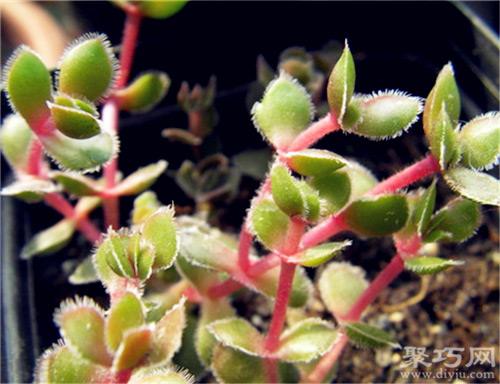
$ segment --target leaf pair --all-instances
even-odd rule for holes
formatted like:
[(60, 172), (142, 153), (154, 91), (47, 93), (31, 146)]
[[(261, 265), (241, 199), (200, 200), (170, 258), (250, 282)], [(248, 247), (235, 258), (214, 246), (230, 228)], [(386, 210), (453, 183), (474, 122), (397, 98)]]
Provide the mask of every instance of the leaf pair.
[(42, 143), (46, 152), (63, 168), (81, 171), (94, 169), (109, 161), (118, 149), (117, 140), (112, 133), (102, 131), (98, 120), (94, 104), (108, 93), (113, 84), (115, 73), (115, 59), (104, 35), (88, 34), (77, 40), (68, 48), (60, 62), (58, 76), (58, 95), (52, 96), (52, 85), (50, 73), (38, 55), (25, 46), (19, 47), (9, 60), (5, 77), (5, 87), (12, 106), (26, 121)]
[(420, 98), (410, 96), (403, 92), (397, 91), (388, 91), (375, 93), (371, 95), (354, 95), (356, 73), (354, 60), (346, 41), (344, 51), (330, 74), (327, 90), (328, 102), (333, 115), (337, 119), (343, 130), (375, 140), (397, 137), (410, 127), (416, 120), (422, 109)]
[(311, 318), (295, 324), (281, 335), (279, 347), (273, 353), (265, 352), (264, 347), (264, 337), (248, 322), (241, 318), (234, 317), (213, 322), (207, 327), (219, 343), (214, 351), (212, 359), (212, 369), (216, 377), (222, 382), (227, 383), (250, 382), (258, 382), (265, 381), (265, 371), (264, 358), (271, 358), (293, 363), (307, 363), (319, 357), (328, 351), (337, 340), (337, 333), (332, 324), (316, 318)]
[(178, 243), (172, 208), (165, 207), (159, 209), (147, 218), (140, 227), (132, 231), (109, 232), (106, 238), (97, 249), (94, 255), (94, 265), (100, 279), (104, 285), (108, 286), (115, 283), (119, 277), (144, 281), (149, 278), (152, 272), (169, 268), (174, 263), (178, 250)]

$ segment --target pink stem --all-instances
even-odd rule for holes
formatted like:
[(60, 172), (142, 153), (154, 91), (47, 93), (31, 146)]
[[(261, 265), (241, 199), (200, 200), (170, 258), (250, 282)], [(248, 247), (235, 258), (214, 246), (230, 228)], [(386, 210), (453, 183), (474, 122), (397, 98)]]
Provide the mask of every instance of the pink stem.
[(26, 172), (32, 175), (41, 175), (42, 171), (43, 163), (43, 147), (40, 141), (36, 137), (32, 143), (29, 154), (28, 163), (26, 167)]
[(314, 123), (308, 128), (299, 134), (294, 140), (288, 148), (286, 152), (299, 151), (308, 148), (328, 134), (335, 131), (340, 129), (340, 125), (338, 123), (336, 117), (332, 113), (328, 113), (328, 114), (319, 120)]
[(76, 226), (81, 233), (93, 244), (97, 242), (101, 239), (101, 232), (90, 221), (86, 216), (77, 216), (75, 211), (72, 205), (61, 195), (57, 193), (50, 193), (45, 195), (44, 199), (45, 203), (60, 213), (65, 217), (71, 220), (75, 221)]
[(250, 250), (252, 243), (252, 235), (248, 229), (246, 223), (242, 227), (239, 238), (238, 253), (238, 259), (239, 267), (244, 274), (248, 273), (250, 266), (250, 260), (249, 256)]
[[(137, 7), (133, 6), (129, 6), (125, 8), (126, 14), (126, 18), (122, 41), (120, 60), (120, 69), (118, 78), (116, 84), (116, 89), (123, 88), (127, 83), (130, 74), (138, 37), (142, 16)], [(106, 227), (118, 228), (120, 222), (119, 201), (118, 197), (103, 198), (103, 204)], [(105, 105), (103, 109), (103, 123), (113, 132), (118, 133), (118, 128), (119, 108), (118, 101), (112, 97)], [(116, 157), (105, 167), (104, 172), (107, 189), (112, 189), (116, 184), (116, 177), (118, 169), (118, 157)]]
[(376, 185), (368, 194), (375, 195), (390, 192), (394, 192), (418, 181), (424, 178), (440, 171), (439, 163), (433, 155), (429, 154), (423, 159), (406, 168), (383, 181)]
[(277, 267), (280, 263), (280, 257), (275, 253), (271, 253), (261, 258), (252, 265), (249, 271), (249, 276), (258, 276), (266, 272), (270, 269)]
[[(359, 321), (363, 312), (375, 299), (404, 269), (404, 263), (399, 254), (396, 254), (389, 263), (379, 274), (358, 299), (345, 317), (340, 320), (344, 321), (351, 322)], [(348, 340), (346, 336), (342, 334), (340, 339), (331, 351), (323, 356), (318, 364), (312, 372), (307, 377), (305, 382), (310, 382), (319, 383), (323, 381), (333, 365), (337, 361), (346, 345)]]
[(347, 336), (342, 332), (332, 349), (328, 353), (324, 355), (311, 373), (307, 377), (303, 382), (306, 383), (322, 383), (325, 379), (332, 368), (333, 364), (337, 361), (347, 344), (349, 340)]
[(301, 241), (300, 248), (305, 249), (316, 245), (339, 233), (348, 229), (342, 214), (336, 214), (338, 215), (333, 215), (326, 219), (310, 230), (304, 235)]
[(230, 278), (223, 282), (215, 285), (210, 288), (208, 294), (209, 298), (215, 299), (227, 296), (234, 292), (242, 287), (240, 283)]

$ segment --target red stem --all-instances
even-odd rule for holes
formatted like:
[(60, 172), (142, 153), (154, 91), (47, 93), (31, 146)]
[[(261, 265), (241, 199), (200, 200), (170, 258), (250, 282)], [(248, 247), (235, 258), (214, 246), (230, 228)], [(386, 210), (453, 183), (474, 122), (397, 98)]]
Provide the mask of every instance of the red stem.
[[(137, 7), (133, 6), (129, 6), (125, 8), (126, 18), (123, 34), (120, 58), (120, 68), (118, 78), (116, 82), (116, 89), (123, 88), (127, 83), (129, 77), (136, 48), (137, 42), (142, 16)], [(103, 198), (103, 204), (106, 227), (118, 228), (120, 222), (119, 201), (118, 197)], [(118, 133), (118, 128), (119, 108), (118, 101), (111, 97), (103, 108), (103, 124), (113, 132)], [(118, 169), (118, 155), (105, 167), (104, 172), (107, 189), (112, 189), (116, 184), (116, 177)]]
[(26, 168), (26, 172), (32, 175), (41, 175), (43, 167), (43, 147), (40, 141), (35, 137), (31, 145), (30, 150), (28, 161)]
[[(351, 322), (359, 321), (363, 312), (375, 299), (404, 269), (404, 262), (400, 256), (396, 254), (389, 263), (378, 275), (375, 279), (363, 293), (351, 308), (347, 315), (340, 320), (344, 321)], [(319, 383), (323, 381), (333, 365), (337, 361), (346, 345), (348, 340), (346, 336), (342, 334), (332, 350), (323, 356), (318, 364), (312, 372), (306, 377), (305, 382), (310, 382)]]
[(280, 263), (280, 258), (276, 253), (271, 253), (261, 258), (252, 265), (249, 271), (249, 276), (258, 276), (272, 268), (277, 267)]
[(212, 299), (216, 299), (227, 296), (234, 292), (242, 287), (240, 283), (230, 278), (223, 282), (213, 286), (209, 289), (208, 296)]
[(383, 181), (376, 185), (368, 194), (375, 195), (390, 192), (394, 192), (418, 181), (424, 178), (440, 171), (439, 163), (433, 155), (429, 154), (423, 159), (406, 168)]
[(305, 249), (314, 246), (343, 231), (348, 229), (342, 214), (338, 214), (331, 216), (320, 223), (307, 232), (303, 237), (301, 241), (300, 248)]
[(328, 134), (335, 131), (340, 129), (340, 126), (337, 121), (336, 117), (333, 114), (329, 113), (319, 120), (314, 123), (309, 127), (298, 135), (287, 149), (287, 152), (298, 151), (308, 148)]
[(252, 235), (248, 229), (245, 222), (241, 230), (239, 238), (238, 251), (238, 259), (239, 267), (245, 274), (249, 272), (250, 266), (250, 260), (249, 256), (250, 250), (252, 243)]
[(100, 240), (102, 235), (101, 233), (94, 224), (90, 222), (86, 216), (78, 216), (75, 211), (74, 207), (61, 195), (57, 193), (50, 193), (45, 195), (44, 199), (45, 203), (61, 214), (66, 218), (74, 221), (78, 229), (90, 242), (94, 244)]

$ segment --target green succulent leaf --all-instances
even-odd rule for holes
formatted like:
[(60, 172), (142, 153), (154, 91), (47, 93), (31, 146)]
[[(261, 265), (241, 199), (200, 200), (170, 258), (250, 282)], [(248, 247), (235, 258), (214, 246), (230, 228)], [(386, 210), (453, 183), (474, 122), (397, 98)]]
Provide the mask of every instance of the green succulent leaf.
[(321, 212), (321, 204), (319, 195), (318, 191), (313, 188), (304, 180), (297, 181), (297, 186), (302, 195), (304, 203), (304, 211), (302, 217), (309, 222), (315, 222), (319, 219)]
[(246, 354), (235, 349), (218, 344), (215, 348), (213, 354), (211, 369), (215, 376), (218, 382), (226, 384), (249, 383), (263, 383), (267, 381), (266, 373), (263, 359), (259, 357)]
[(405, 268), (420, 275), (436, 274), (453, 266), (463, 265), (465, 262), (458, 260), (443, 259), (438, 257), (428, 256), (422, 256), (406, 260), (405, 261)]
[(99, 279), (94, 266), (91, 255), (80, 262), (73, 272), (69, 277), (69, 282), (74, 285), (78, 285), (92, 283), (99, 281)]
[(369, 138), (373, 140), (380, 140), (397, 137), (409, 128), (417, 119), (419, 114), (422, 110), (422, 104), (419, 98), (410, 96), (402, 92), (396, 91), (385, 91), (369, 95), (355, 96), (349, 107), (342, 126), (343, 129), (358, 135)]
[(127, 87), (116, 92), (119, 99), (121, 109), (133, 112), (147, 112), (156, 106), (165, 96), (170, 86), (171, 81), (166, 73), (158, 71), (150, 71), (140, 75)]
[(82, 97), (91, 101), (96, 101), (105, 96), (113, 84), (115, 74), (116, 60), (111, 50), (110, 44), (105, 35), (91, 34), (87, 34), (76, 40), (72, 43), (65, 53), (59, 65), (59, 69), (58, 86), (60, 91), (68, 95), (76, 97)]
[(405, 196), (394, 194), (392, 195), (384, 195), (361, 199), (352, 203), (344, 212), (344, 217), (349, 228), (360, 235), (372, 237), (385, 236), (396, 232), (405, 226), (409, 213), (408, 206)]
[(31, 126), (36, 125), (43, 124), (49, 115), (49, 111), (46, 102), (51, 99), (52, 87), (50, 73), (39, 56), (29, 48), (25, 46), (21, 46), (12, 54), (7, 63), (4, 78), (4, 86), (7, 92), (9, 100), (14, 110), (18, 112)]
[(460, 103), (460, 97), (453, 70), (451, 64), (447, 64), (441, 71), (438, 76), (435, 84), (428, 96), (426, 100), (423, 116), (423, 124), (425, 134), (430, 145), (431, 151), (440, 162), (443, 169), (446, 169), (447, 164), (458, 157), (458, 147), (457, 134), (454, 128), (457, 126), (461, 108)]
[(356, 75), (355, 65), (353, 57), (346, 40), (344, 51), (343, 52), (332, 71), (329, 78), (327, 90), (328, 101), (330, 108), (341, 123), (354, 91)]
[(32, 145), (36, 140), (32, 131), (24, 119), (19, 114), (11, 114), (4, 118), (0, 133), (0, 146), (3, 154), (11, 166), (15, 170), (25, 170), (28, 165), (29, 156), (31, 152)]
[(151, 367), (136, 369), (130, 378), (128, 384), (175, 384), (194, 384), (195, 380), (193, 376), (187, 372), (187, 370), (176, 371), (165, 368)]
[(141, 194), (134, 199), (134, 204), (132, 212), (132, 224), (137, 225), (141, 224), (150, 216), (158, 210), (161, 205), (155, 193), (151, 191), (146, 191)]
[(174, 262), (178, 252), (178, 242), (174, 218), (174, 212), (172, 207), (165, 207), (159, 209), (144, 221), (141, 232), (143, 239), (150, 243), (153, 247), (156, 255), (153, 267), (158, 270), (166, 269), (170, 267)]
[(151, 327), (144, 326), (139, 328), (133, 328), (128, 330), (124, 333), (123, 338), (118, 349), (115, 354), (113, 361), (112, 368), (113, 372), (119, 372), (126, 369), (130, 369), (136, 367), (144, 358), (152, 346), (152, 339), (153, 339)]
[(96, 181), (88, 177), (86, 177), (78, 173), (70, 172), (66, 172), (54, 171), (56, 172), (51, 172), (50, 177), (62, 186), (64, 190), (73, 195), (78, 196), (88, 196), (99, 195), (102, 189), (101, 188)]
[[(220, 272), (195, 265), (186, 258), (183, 254), (183, 246), (181, 246), (180, 252), (176, 260), (176, 268), (180, 275), (191, 283), (202, 296), (207, 296), (211, 287), (222, 281), (221, 279)], [(181, 242), (185, 238), (181, 236)]]
[(288, 216), (270, 199), (263, 199), (252, 206), (250, 213), (250, 220), (253, 233), (255, 234), (261, 243), (271, 250), (276, 250), (280, 248), (285, 240), (290, 220)]
[(210, 366), (214, 349), (217, 343), (217, 341), (213, 335), (209, 330), (207, 326), (215, 321), (235, 316), (235, 312), (231, 306), (228, 299), (225, 298), (216, 300), (212, 300), (205, 298), (201, 305), (201, 315), (197, 327), (195, 337), (195, 345), (198, 356), (200, 360), (206, 367)]
[(116, 136), (104, 131), (97, 135), (87, 139), (73, 139), (55, 130), (51, 136), (44, 136), (40, 138), (47, 154), (64, 170), (68, 170), (82, 172), (92, 172), (97, 170), (103, 165), (111, 160), (118, 153), (118, 140)]
[(267, 140), (277, 148), (281, 149), (287, 147), (299, 133), (305, 129), (310, 124), (313, 113), (313, 108), (310, 97), (305, 89), (296, 81), (284, 72), (282, 72), (279, 77), (271, 82), (267, 87), (261, 102), (257, 102), (252, 109), (254, 124)]
[(308, 182), (314, 189), (318, 191), (321, 202), (322, 216), (330, 215), (338, 211), (346, 205), (349, 200), (351, 192), (351, 183), (349, 175), (342, 170), (341, 170), (330, 175), (324, 175), (312, 177)]
[(339, 169), (347, 165), (347, 161), (340, 156), (332, 152), (318, 149), (305, 149), (305, 150), (294, 152), (289, 152), (286, 154), (286, 158), (291, 169), (304, 176), (322, 176), (320, 175), (330, 176)]
[(301, 215), (305, 209), (303, 197), (301, 192), (297, 184), (297, 180), (295, 180), (286, 167), (282, 165), (275, 165), (271, 171), (271, 188), (273, 199), (277, 206), (288, 216)]
[(62, 133), (67, 136), (74, 139), (86, 139), (98, 135), (101, 131), (99, 121), (92, 114), (75, 108), (58, 105), (49, 102), (48, 104), (55, 127)]
[(317, 318), (310, 318), (295, 324), (284, 332), (280, 338), (280, 345), (275, 354), (281, 360), (294, 363), (301, 362), (309, 362), (323, 355), (330, 349), (337, 339), (337, 333), (332, 324)]
[(59, 191), (55, 184), (50, 181), (36, 177), (28, 176), (23, 176), (22, 178), (18, 179), (8, 186), (3, 188), (0, 192), (1, 196), (11, 196), (29, 203), (40, 202), (46, 194), (57, 192)]
[(433, 216), (428, 226), (428, 229), (424, 236), (424, 241), (429, 242), (441, 241), (446, 242), (461, 242), (467, 240), (475, 233), (481, 222), (481, 216), (479, 204), (471, 200), (458, 198), (449, 203)]
[(244, 319), (235, 317), (216, 321), (208, 325), (208, 329), (215, 338), (219, 342), (226, 346), (230, 347), (243, 352), (247, 354), (259, 356), (263, 350), (264, 338), (254, 326)]
[(359, 267), (343, 262), (334, 262), (329, 264), (323, 271), (318, 281), (318, 286), (321, 298), (330, 312), (339, 318), (346, 316), (351, 308), (368, 286), (364, 270)]
[(77, 99), (79, 98), (73, 98), (64, 94), (60, 93), (54, 96), (54, 104), (61, 106), (79, 110), (87, 113), (97, 118), (99, 114), (95, 105), (91, 102), (87, 100)]
[(500, 184), (499, 180), (485, 173), (475, 171), (461, 167), (449, 169), (444, 175), (445, 180), (452, 190), (453, 190), (462, 196), (475, 201), (481, 204), (500, 206)]
[(332, 242), (326, 243), (313, 247), (294, 255), (287, 258), (288, 262), (301, 265), (307, 267), (317, 267), (325, 263), (341, 252), (353, 243), (347, 240), (342, 242)]
[(105, 322), (103, 310), (99, 307), (90, 299), (85, 297), (81, 300), (78, 296), (76, 300), (68, 300), (64, 302), (54, 316), (55, 323), (59, 326), (61, 335), (70, 348), (84, 358), (101, 365), (110, 365), (111, 359), (104, 342)]
[(372, 348), (380, 348), (389, 347), (397, 349), (401, 347), (390, 334), (376, 327), (360, 322), (356, 322), (352, 323), (348, 323), (344, 325), (346, 333), (350, 341), (361, 347)]
[(472, 120), (463, 126), (459, 134), (458, 139), (460, 143), (462, 151), (462, 163), (466, 166), (475, 169), (487, 169), (493, 166), (498, 160), (500, 153), (500, 113), (496, 112), (492, 112), (477, 117)]
[(176, 351), (180, 348), (181, 344), (183, 331), (186, 325), (185, 304), (185, 298), (183, 297), (180, 302), (173, 307), (155, 324), (155, 328), (153, 334), (153, 341), (151, 351), (148, 357), (148, 364), (164, 364), (171, 360)]
[(65, 247), (71, 239), (75, 231), (75, 226), (74, 222), (68, 219), (63, 219), (56, 224), (36, 234), (23, 248), (21, 252), (21, 257), (24, 259), (28, 259), (34, 256), (41, 256), (54, 253)]
[(142, 192), (150, 187), (160, 176), (166, 169), (168, 164), (165, 160), (160, 160), (158, 162), (139, 169), (120, 182), (112, 191), (112, 193), (118, 196), (133, 195)]
[(58, 344), (46, 351), (42, 356), (38, 362), (35, 374), (34, 382), (39, 384), (46, 383), (84, 383), (97, 382), (106, 372), (104, 368), (82, 357), (78, 354), (73, 352), (69, 347), (62, 344)]
[(145, 312), (140, 298), (134, 293), (130, 292), (126, 292), (122, 297), (111, 306), (106, 320), (105, 329), (105, 336), (106, 344), (110, 350), (114, 351), (118, 350), (127, 331), (136, 328), (143, 326), (145, 322)]
[(179, 12), (186, 4), (188, 0), (171, 0), (167, 1), (159, 0), (150, 0), (148, 1), (137, 1), (136, 4), (139, 8), (142, 14), (145, 16), (156, 19), (165, 19), (170, 17)]
[(426, 232), (427, 229), (434, 211), (436, 200), (436, 180), (434, 180), (430, 187), (419, 197), (416, 203), (412, 215), (411, 220), (417, 229), (419, 236)]

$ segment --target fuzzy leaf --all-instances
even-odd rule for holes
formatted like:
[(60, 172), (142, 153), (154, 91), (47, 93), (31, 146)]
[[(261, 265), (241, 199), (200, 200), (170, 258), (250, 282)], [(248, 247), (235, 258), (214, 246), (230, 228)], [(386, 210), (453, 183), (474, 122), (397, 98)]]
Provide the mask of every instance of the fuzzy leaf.
[(153, 364), (162, 364), (169, 361), (180, 347), (182, 338), (183, 331), (186, 325), (185, 306), (185, 298), (182, 298), (180, 302), (178, 303), (163, 316), (155, 325), (153, 336), (153, 342), (151, 351), (148, 357), (148, 363)]
[(42, 124), (49, 115), (49, 113), (46, 103), (51, 97), (52, 87), (50, 73), (39, 56), (29, 48), (25, 46), (21, 46), (15, 51), (7, 62), (4, 83), (8, 96), (10, 102), (13, 107), (30, 125)]
[(143, 223), (147, 218), (157, 211), (160, 206), (160, 202), (159, 202), (155, 193), (151, 191), (146, 191), (141, 194), (134, 199), (134, 207), (132, 213), (132, 224), (137, 225)]
[(332, 242), (326, 243), (313, 247), (287, 258), (288, 262), (301, 265), (307, 267), (317, 267), (320, 265), (325, 263), (345, 249), (353, 243), (350, 241), (344, 241), (342, 242)]
[[(355, 96), (356, 101), (353, 101), (349, 106), (349, 115), (356, 115), (356, 118), (349, 117), (356, 122), (348, 122), (346, 118), (342, 127), (350, 132), (375, 140), (379, 140), (396, 137), (403, 133), (406, 130), (417, 120), (418, 116), (422, 109), (420, 98), (410, 96), (404, 93), (396, 91), (387, 91), (378, 93), (368, 96)], [(352, 108), (358, 109), (355, 111), (351, 111)]]
[(351, 186), (351, 191), (350, 200), (354, 201), (360, 198), (364, 195), (375, 186), (378, 182), (377, 178), (373, 175), (369, 169), (354, 161), (350, 161), (348, 166), (338, 172), (346, 172), (349, 177)]
[(313, 113), (313, 108), (310, 97), (305, 89), (296, 81), (288, 75), (282, 72), (279, 77), (271, 82), (267, 87), (261, 102), (256, 102), (252, 109), (253, 120), (255, 125), (264, 136), (277, 148), (284, 148), (288, 146), (296, 136), (308, 126), (311, 121)]
[(79, 263), (77, 267), (69, 277), (69, 282), (74, 285), (86, 284), (95, 282), (99, 281), (95, 268), (93, 264), (92, 257), (86, 257), (83, 261)]
[(271, 250), (275, 250), (281, 247), (286, 237), (290, 219), (271, 199), (264, 199), (254, 204), (252, 208), (251, 207), (250, 216), (252, 230), (262, 244)]
[(288, 161), (288, 165), (296, 172), (304, 176), (320, 176), (322, 175), (329, 176), (339, 169), (347, 165), (347, 161), (340, 156), (332, 152), (318, 149), (307, 149), (301, 151), (293, 152), (289, 152), (285, 155)]
[(289, 216), (300, 215), (305, 211), (304, 201), (301, 192), (297, 185), (297, 181), (291, 175), (285, 166), (281, 165), (275, 165), (271, 171), (271, 187), (273, 199), (276, 204), (283, 212)]
[(101, 131), (99, 122), (92, 114), (73, 108), (50, 103), (48, 103), (50, 110), (52, 119), (56, 127), (60, 132), (69, 137), (75, 139), (86, 139), (98, 135)]
[(64, 170), (83, 171), (89, 172), (96, 170), (114, 157), (118, 150), (118, 139), (110, 133), (104, 131), (97, 135), (87, 139), (73, 139), (64, 135), (58, 131), (54, 131), (53, 135), (41, 137), (44, 148), (49, 156)]
[(487, 169), (496, 163), (500, 154), (500, 113), (496, 112), (492, 112), (475, 118), (463, 126), (458, 137), (461, 147), (463, 156), (462, 163), (468, 167), (476, 169)]
[(167, 168), (167, 162), (163, 160), (158, 161), (158, 162), (139, 169), (127, 177), (116, 186), (112, 191), (112, 193), (118, 196), (135, 195), (149, 188)]
[(83, 97), (91, 101), (97, 100), (104, 96), (112, 86), (115, 73), (115, 58), (111, 50), (109, 42), (105, 35), (88, 34), (74, 41), (70, 47), (65, 53), (59, 65), (59, 75), (58, 82), (59, 90), (71, 96), (78, 97)]
[(352, 342), (361, 347), (374, 348), (380, 348), (389, 347), (397, 349), (402, 347), (393, 338), (393, 337), (384, 331), (376, 327), (360, 322), (356, 322), (354, 323), (349, 323), (345, 324), (345, 331), (351, 342)]
[(304, 203), (304, 211), (302, 217), (309, 222), (315, 222), (319, 219), (321, 212), (321, 208), (319, 195), (318, 191), (313, 188), (304, 180), (299, 180), (296, 184), (302, 196)]
[(103, 310), (96, 305), (91, 299), (87, 298), (80, 299), (78, 297), (76, 301), (70, 300), (64, 302), (56, 313), (54, 317), (56, 323), (60, 328), (61, 335), (69, 346), (80, 355), (84, 358), (101, 365), (110, 365), (111, 359), (104, 342), (104, 333), (105, 323)]
[(80, 198), (75, 206), (75, 211), (78, 217), (80, 217), (84, 215), (88, 215), (94, 210), (101, 204), (101, 199), (97, 197), (84, 197)]
[(166, 73), (158, 71), (150, 71), (139, 75), (129, 86), (116, 92), (119, 99), (121, 109), (134, 112), (146, 112), (152, 109), (163, 99), (169, 88), (171, 83), (170, 79)]
[(337, 338), (337, 332), (331, 324), (318, 318), (309, 318), (294, 325), (285, 331), (280, 338), (280, 345), (275, 355), (281, 360), (294, 363), (299, 362), (309, 362), (327, 352), (332, 346)]
[(405, 260), (405, 268), (420, 275), (434, 274), (447, 269), (452, 266), (456, 266), (464, 264), (464, 262), (457, 260), (443, 259), (438, 257), (426, 256), (421, 256), (423, 257), (418, 257), (407, 260)]
[(129, 251), (129, 244), (132, 240), (132, 237), (127, 234), (118, 233), (110, 231), (105, 241), (101, 244), (101, 248), (107, 246), (108, 250), (106, 254), (106, 260), (108, 265), (116, 275), (123, 277), (135, 277), (135, 271), (136, 263)]
[(82, 100), (77, 98), (73, 98), (67, 95), (61, 93), (54, 96), (54, 104), (71, 108), (72, 109), (76, 109), (87, 113), (97, 118), (99, 114), (95, 105), (87, 100)]
[(230, 317), (234, 317), (235, 313), (229, 302), (226, 298), (216, 300), (204, 299), (201, 305), (201, 316), (198, 323), (195, 336), (195, 345), (198, 356), (203, 364), (207, 367), (211, 365), (213, 351), (217, 343), (216, 339), (208, 329), (207, 325), (219, 320)]
[(339, 318), (346, 316), (352, 306), (368, 286), (364, 270), (359, 267), (343, 262), (333, 262), (328, 265), (321, 274), (318, 282), (318, 286), (321, 298), (330, 312)]
[(480, 207), (478, 203), (467, 199), (457, 198), (449, 203), (433, 216), (429, 224), (427, 233), (424, 236), (424, 241), (429, 242), (441, 241), (448, 242), (461, 242), (471, 237), (475, 232), (480, 224), (481, 220)]
[(215, 376), (218, 382), (230, 384), (245, 383), (263, 383), (267, 381), (264, 364), (264, 360), (258, 357), (249, 355), (237, 350), (219, 344), (214, 349), (211, 369)]
[(36, 234), (23, 248), (21, 252), (21, 257), (24, 259), (28, 259), (34, 256), (52, 254), (63, 248), (67, 245), (74, 233), (75, 229), (75, 225), (71, 220), (63, 219), (56, 224)]
[(485, 205), (493, 205), (500, 206), (500, 182), (495, 178), (485, 173), (478, 172), (461, 167), (457, 167), (447, 171), (444, 175), (445, 180), (452, 190), (467, 198)]
[(70, 347), (63, 345), (57, 345), (44, 353), (38, 362), (34, 382), (37, 383), (86, 383), (97, 382), (105, 375), (105, 370), (98, 365), (94, 364), (88, 360), (71, 351)]
[(20, 115), (12, 114), (4, 118), (2, 126), (0, 130), (0, 145), (3, 154), (13, 169), (18, 170), (24, 169), (27, 167), (31, 148), (35, 140), (33, 133), (24, 119)]
[(216, 321), (208, 325), (208, 329), (216, 339), (219, 342), (226, 346), (230, 347), (248, 354), (257, 356), (261, 354), (263, 349), (264, 338), (255, 327), (245, 320), (241, 318), (234, 317)]
[(436, 180), (434, 180), (430, 187), (419, 197), (416, 203), (413, 211), (411, 220), (416, 227), (419, 235), (422, 235), (427, 229), (434, 211), (436, 199)]
[(50, 181), (35, 177), (27, 176), (13, 182), (13, 183), (2, 189), (0, 193), (3, 196), (11, 196), (29, 203), (40, 202), (46, 194), (57, 192), (59, 189)]
[(397, 231), (404, 227), (408, 218), (408, 206), (405, 196), (394, 194), (361, 199), (352, 203), (344, 212), (344, 216), (349, 228), (355, 232), (363, 236), (375, 237), (388, 235)]
[(87, 196), (98, 195), (101, 191), (101, 189), (97, 182), (94, 180), (77, 173), (65, 172), (61, 172), (58, 171), (50, 173), (50, 177), (61, 185), (64, 189), (64, 190), (73, 195), (78, 196)]
[(423, 117), (423, 121), (424, 131), (431, 148), (432, 152), (440, 162), (443, 169), (447, 167), (447, 163), (455, 159), (458, 151), (457, 135), (454, 129), (457, 125), (460, 112), (460, 97), (458, 89), (451, 64), (447, 64), (441, 71), (438, 76), (435, 84), (428, 96), (426, 100)]
[(149, 350), (152, 344), (152, 332), (149, 327), (143, 326), (145, 327), (129, 329), (125, 332), (122, 340), (114, 358), (112, 368), (114, 372), (119, 372), (123, 370), (133, 368), (139, 364)]
[[(182, 245), (176, 261), (176, 268), (180, 275), (191, 283), (202, 296), (207, 296), (210, 288), (214, 285), (221, 282), (220, 272), (213, 270), (209, 270), (205, 267), (202, 267), (195, 265), (186, 258), (183, 254), (183, 247)], [(181, 236), (181, 242), (185, 238)]]
[(110, 350), (116, 351), (119, 347), (123, 339), (124, 335), (128, 330), (142, 326), (145, 321), (144, 309), (140, 299), (137, 295), (131, 292), (127, 292), (115, 303), (110, 308), (106, 321), (106, 329), (105, 333), (106, 339), (106, 343)]
[(164, 19), (168, 18), (172, 16), (178, 12), (184, 7), (188, 0), (171, 0), (167, 1), (161, 0), (150, 0), (148, 1), (141, 1), (136, 3), (143, 15), (151, 18), (158, 19)]
[(350, 178), (347, 173), (340, 171), (329, 175), (324, 175), (312, 177), (308, 182), (314, 189), (318, 191), (322, 205), (322, 215), (324, 216), (332, 214), (336, 212), (346, 205), (349, 200), (351, 192), (351, 185)]
[(178, 250), (178, 243), (176, 229), (174, 219), (174, 213), (173, 208), (169, 207), (159, 209), (145, 220), (142, 227), (142, 237), (152, 245), (156, 255), (153, 267), (157, 269), (167, 269), (174, 263)]
[(341, 123), (354, 91), (356, 74), (354, 60), (346, 40), (343, 52), (333, 69), (330, 75), (327, 89), (328, 103), (331, 109)]
[(187, 370), (177, 371), (170, 370), (165, 368), (142, 368), (144, 369), (135, 370), (127, 384), (194, 384), (195, 382), (194, 377), (187, 372)]

